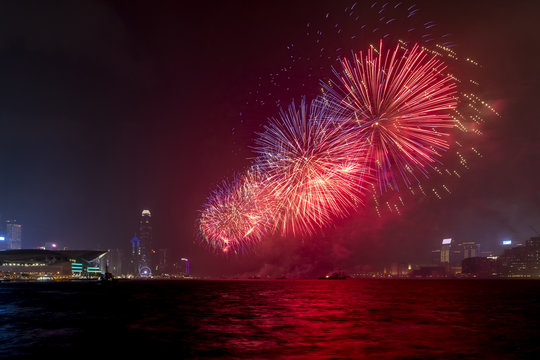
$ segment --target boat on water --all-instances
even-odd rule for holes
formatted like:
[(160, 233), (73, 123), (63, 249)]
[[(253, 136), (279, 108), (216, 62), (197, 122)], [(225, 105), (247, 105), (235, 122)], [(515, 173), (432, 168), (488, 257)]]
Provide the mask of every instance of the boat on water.
[(118, 280), (112, 273), (108, 272), (108, 266), (106, 266), (106, 268), (105, 273), (101, 275), (98, 279), (99, 282), (102, 283), (110, 283), (117, 282)]
[(118, 279), (114, 277), (111, 273), (107, 272), (106, 273), (101, 275), (98, 279), (98, 281), (102, 283), (106, 283), (117, 282), (118, 280)]
[(328, 280), (343, 280), (348, 278), (348, 276), (343, 272), (333, 272), (335, 273), (324, 275), (326, 276), (321, 276), (317, 279)]

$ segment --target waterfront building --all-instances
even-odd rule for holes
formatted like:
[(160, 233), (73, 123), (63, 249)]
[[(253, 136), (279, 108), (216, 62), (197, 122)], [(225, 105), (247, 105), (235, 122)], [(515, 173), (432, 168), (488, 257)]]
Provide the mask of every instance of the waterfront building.
[(462, 256), (462, 260), (469, 258), (476, 257), (478, 257), (480, 253), (480, 245), (474, 242), (466, 242), (459, 244)]
[(450, 256), (451, 272), (456, 274), (462, 272), (462, 266), (463, 260), (468, 258), (480, 256), (480, 244), (473, 242), (461, 242), (451, 250)]
[(513, 277), (540, 277), (540, 237), (533, 237), (525, 242), (525, 245), (518, 246), (505, 250), (503, 254), (497, 258), (498, 270), (502, 276)]
[(137, 236), (134, 236), (131, 240), (131, 256), (135, 259), (139, 259), (141, 256), (141, 252), (140, 241)]
[(497, 264), (495, 259), (483, 257), (468, 257), (463, 260), (462, 265), (462, 274), (476, 277), (481, 278), (487, 278), (495, 276), (497, 272)]
[(33, 279), (46, 275), (56, 278), (98, 277), (100, 271), (97, 265), (100, 258), (107, 252), (103, 251), (81, 250), (58, 250), (54, 251), (50, 250), (34, 249), (18, 249), (16, 250), (7, 250), (0, 252), (0, 276), (7, 279), (11, 278), (16, 279)]
[(503, 254), (498, 259), (498, 271), (502, 276), (515, 277), (520, 277), (527, 276), (528, 272), (527, 265), (527, 250), (526, 246), (519, 246), (509, 249), (505, 250)]
[(453, 268), (455, 272), (460, 272), (461, 265), (463, 258), (463, 254), (461, 246), (457, 246), (452, 248), (450, 252), (450, 264), (451, 268)]
[(138, 275), (139, 271), (140, 264), (142, 263), (141, 257), (141, 253), (142, 254), (139, 237), (135, 236), (130, 240), (130, 251), (129, 264), (129, 268), (128, 272), (134, 275)]
[(500, 248), (498, 252), (498, 254), (500, 254), (502, 249), (502, 252), (505, 252), (504, 251), (512, 248), (512, 246), (517, 246), (517, 244), (513, 244), (512, 240), (510, 239), (505, 239), (499, 243)]
[(409, 275), (413, 267), (409, 264), (401, 263), (392, 263), (390, 267), (390, 275), (394, 277), (403, 277)]
[(440, 253), (440, 260), (441, 264), (445, 264), (449, 265), (450, 263), (451, 249), (452, 240), (451, 238), (447, 238), (442, 240), (441, 248)]
[(527, 255), (527, 265), (529, 272), (533, 275), (540, 276), (540, 237), (534, 237), (526, 241)]
[(152, 230), (151, 215), (150, 211), (146, 209), (142, 211), (139, 223), (139, 228), (138, 237), (140, 241), (141, 255), (141, 259), (143, 264), (148, 267), (152, 268), (151, 255), (153, 249), (152, 236)]
[(10, 250), (18, 249), (22, 249), (22, 228), (21, 224), (17, 224), (16, 220), (6, 220), (6, 231), (5, 235), (6, 249), (12, 249)]
[(409, 275), (409, 277), (414, 278), (439, 278), (448, 277), (448, 275), (447, 271), (445, 267), (441, 265), (442, 266), (421, 266), (417, 269), (412, 270)]

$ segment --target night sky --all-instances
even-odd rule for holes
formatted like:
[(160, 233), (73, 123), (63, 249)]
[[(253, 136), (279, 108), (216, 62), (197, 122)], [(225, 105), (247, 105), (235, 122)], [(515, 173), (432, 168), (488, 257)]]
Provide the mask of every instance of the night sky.
[[(427, 263), (443, 237), (481, 242), (481, 250), (495, 250), (502, 239), (524, 241), (540, 230), (540, 160), (538, 108), (540, 56), (540, 4), (534, 1), (417, 2), (418, 17), (432, 21), (452, 37), (457, 52), (475, 59), (483, 65), (477, 76), (482, 86), (479, 95), (503, 115), (489, 120), (476, 146), (483, 154), (452, 188), (452, 195), (439, 200), (423, 198), (410, 201), (401, 215), (374, 216), (369, 202), (356, 215), (311, 239), (272, 239), (255, 249), (255, 253), (239, 257), (220, 257), (198, 245), (194, 222), (206, 199), (218, 182), (249, 166), (254, 137), (268, 117), (277, 116), (276, 99), (291, 100), (302, 95), (313, 96), (319, 89), (307, 86), (286, 92), (284, 86), (270, 89), (268, 74), (276, 73), (295, 56), (309, 51), (306, 39), (306, 24), (319, 25), (327, 14), (341, 14), (355, 2), (324, 1), (246, 1), (212, 2), (88, 1), (7, 1), (0, 3), (0, 149), (2, 175), (0, 179), (0, 217), (16, 219), (23, 227), (23, 247), (32, 248), (53, 240), (69, 248), (126, 248), (137, 230), (141, 209), (151, 209), (156, 245), (169, 249), (172, 258), (190, 257), (193, 271), (200, 274), (224, 274), (247, 273), (306, 276), (336, 269), (375, 269), (392, 262)], [(292, 75), (319, 79), (329, 76), (328, 69), (306, 69), (296, 65)], [(350, 16), (335, 15), (337, 20), (351, 34)], [(375, 26), (367, 11), (357, 23)], [(373, 2), (358, 1), (357, 9), (368, 9)], [(358, 38), (358, 51), (369, 44)], [(265, 94), (254, 96), (254, 90), (263, 87)], [(255, 105), (263, 98), (265, 106)], [(296, 43), (294, 51), (286, 47)]]

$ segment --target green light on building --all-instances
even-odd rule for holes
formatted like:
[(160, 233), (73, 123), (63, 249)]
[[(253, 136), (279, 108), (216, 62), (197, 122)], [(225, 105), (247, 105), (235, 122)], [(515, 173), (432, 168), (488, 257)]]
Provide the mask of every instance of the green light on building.
[(72, 273), (82, 273), (83, 271), (83, 267), (81, 263), (72, 263), (71, 267)]

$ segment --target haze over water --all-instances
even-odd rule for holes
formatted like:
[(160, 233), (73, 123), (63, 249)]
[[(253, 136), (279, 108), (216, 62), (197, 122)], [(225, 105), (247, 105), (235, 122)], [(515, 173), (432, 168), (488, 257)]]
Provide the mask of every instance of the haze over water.
[(116, 284), (76, 283), (0, 283), (0, 358), (28, 358), (49, 355), (64, 358), (105, 354), (109, 356), (161, 357), (188, 358), (359, 358), (530, 358), (539, 354), (540, 317), (538, 281), (426, 280), (241, 280), (235, 281), (127, 281)]

